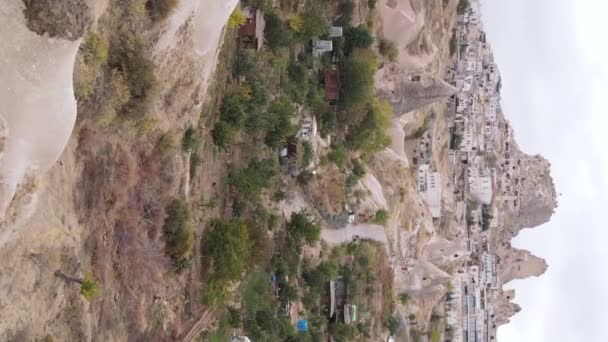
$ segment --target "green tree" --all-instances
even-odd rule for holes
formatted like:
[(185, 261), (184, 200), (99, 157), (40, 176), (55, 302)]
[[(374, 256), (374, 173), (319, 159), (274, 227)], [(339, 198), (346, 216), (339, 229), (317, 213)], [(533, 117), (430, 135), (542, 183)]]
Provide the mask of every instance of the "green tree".
[(388, 102), (384, 101), (372, 105), (368, 110), (362, 121), (351, 127), (347, 137), (347, 141), (349, 146), (354, 149), (366, 152), (373, 153), (383, 149), (390, 144), (390, 138), (386, 135), (386, 131), (390, 125), (390, 121), (394, 114), (391, 106)]
[(214, 220), (211, 224), (212, 228), (207, 237), (207, 246), (210, 257), (213, 263), (213, 278), (219, 281), (231, 281), (239, 279), (245, 267), (247, 259), (250, 254), (250, 242), (247, 227), (244, 222), (237, 220), (228, 221), (222, 220)]
[(248, 165), (247, 167), (231, 173), (229, 176), (229, 183), (247, 200), (256, 202), (264, 189), (270, 186), (271, 182), (277, 174), (277, 167), (276, 162), (272, 159), (261, 160), (253, 159)]
[(355, 54), (343, 60), (340, 67), (341, 88), (340, 105), (350, 116), (341, 121), (348, 121), (352, 123), (356, 123), (361, 120), (351, 114), (354, 112), (359, 111), (372, 100), (374, 93), (374, 78), (376, 70), (376, 62), (373, 56), (365, 54)]
[(282, 96), (274, 103), (269, 108), (266, 115), (266, 131), (265, 142), (269, 147), (277, 148), (285, 144), (287, 137), (293, 134), (295, 130), (295, 126), (290, 122), (295, 115), (295, 111), (293, 105), (287, 97)]
[(299, 241), (303, 238), (307, 244), (312, 245), (318, 241), (320, 237), (320, 228), (319, 224), (313, 221), (310, 215), (306, 211), (302, 211), (297, 213), (292, 213), (291, 218), (289, 225), (289, 229), (290, 235)]
[(309, 5), (305, 12), (302, 16), (302, 24), (299, 31), (296, 36), (301, 41), (308, 41), (314, 37), (318, 37), (326, 34), (329, 30), (329, 22), (324, 14), (324, 10), (320, 6), (312, 4), (314, 5)]
[(265, 38), (268, 45), (271, 49), (277, 49), (282, 47), (286, 47), (290, 45), (292, 40), (292, 36), (291, 33), (282, 20), (275, 12), (265, 13)]
[(356, 27), (350, 27), (346, 29), (344, 33), (345, 43), (345, 54), (350, 55), (355, 48), (368, 48), (373, 44), (374, 39), (369, 28), (365, 25), (362, 24)]
[(243, 125), (246, 115), (245, 110), (245, 106), (242, 99), (240, 95), (236, 94), (230, 94), (224, 96), (220, 110), (220, 120), (228, 123), (234, 127), (239, 129)]
[(347, 27), (351, 25), (353, 13), (354, 13), (355, 5), (353, 0), (346, 0), (342, 2), (341, 2), (339, 6), (340, 16), (336, 22), (337, 25)]

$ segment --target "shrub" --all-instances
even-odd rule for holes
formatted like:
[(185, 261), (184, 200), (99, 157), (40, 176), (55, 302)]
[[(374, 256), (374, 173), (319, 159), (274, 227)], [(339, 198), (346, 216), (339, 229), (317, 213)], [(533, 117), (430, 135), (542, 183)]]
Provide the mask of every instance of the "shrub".
[(222, 149), (227, 149), (230, 145), (233, 139), (234, 133), (234, 129), (227, 123), (223, 121), (218, 121), (214, 126), (211, 132), (213, 140), (215, 145)]
[(416, 130), (415, 134), (415, 138), (421, 138), (428, 130), (430, 125), (431, 117), (434, 115), (427, 115), (424, 120), (421, 126)]
[(450, 145), (450, 149), (457, 150), (455, 149), (459, 149), (463, 139), (462, 135), (456, 132), (452, 127), (451, 132)]
[[(350, 174), (346, 180), (346, 185), (349, 189), (356, 185), (359, 181), (365, 174), (365, 170), (362, 163), (358, 160), (354, 159), (352, 160), (353, 166), (352, 173)], [(355, 196), (357, 196), (356, 193)]]
[(191, 126), (184, 133), (182, 144), (183, 148), (186, 152), (190, 152), (195, 151), (199, 148), (200, 142), (197, 132), (195, 128)]
[(157, 120), (153, 118), (141, 118), (136, 121), (134, 126), (137, 130), (137, 132), (141, 135), (145, 134), (149, 132), (156, 126), (157, 122)]
[(345, 166), (348, 159), (348, 154), (346, 150), (343, 146), (335, 146), (327, 155), (328, 160), (329, 160), (335, 163), (339, 168), (343, 168)]
[(218, 307), (222, 305), (226, 302), (228, 295), (227, 285), (225, 282), (221, 281), (211, 278), (206, 287), (204, 288), (202, 296), (202, 304), (213, 307)]
[(470, 6), (470, 0), (460, 0), (457, 7), (457, 13), (459, 14), (463, 14)]
[(374, 221), (378, 224), (382, 225), (386, 225), (388, 221), (389, 217), (389, 214), (387, 210), (383, 209), (378, 209), (375, 215)]
[(247, 167), (231, 173), (229, 176), (229, 183), (242, 195), (244, 199), (251, 201), (257, 201), (263, 190), (264, 189), (270, 186), (272, 179), (277, 175), (277, 167), (276, 162), (272, 159), (261, 160), (253, 159)]
[(228, 310), (228, 321), (231, 327), (235, 328), (239, 328), (242, 324), (241, 313), (240, 309), (233, 307), (229, 307)]
[(323, 90), (316, 80), (309, 78), (309, 83), (308, 92), (306, 98), (306, 103), (310, 109), (311, 112), (315, 114), (321, 135), (325, 136), (334, 130), (336, 117), (334, 112), (329, 105), (324, 99)]
[(228, 20), (228, 26), (231, 28), (236, 28), (246, 23), (246, 17), (242, 10), (238, 7), (231, 13), (231, 14)]
[(267, 234), (268, 230), (266, 226), (268, 219), (264, 220), (258, 220), (258, 222), (248, 222), (248, 233), (251, 243), (251, 252), (248, 259), (248, 263), (253, 266), (258, 265), (264, 265), (268, 263), (272, 254), (271, 247), (271, 242)]
[(397, 331), (399, 328), (399, 323), (397, 319), (393, 316), (390, 316), (387, 320), (386, 325), (391, 335), (394, 335)]
[(376, 8), (377, 0), (368, 0), (368, 6), (370, 10), (374, 10)]
[(99, 288), (97, 282), (89, 275), (88, 275), (82, 280), (81, 285), (80, 292), (83, 297), (89, 301), (99, 294)]
[(194, 244), (194, 234), (190, 220), (190, 211), (185, 202), (179, 199), (173, 199), (168, 206), (166, 210), (167, 214), (164, 225), (164, 229), (167, 246), (167, 252), (174, 260), (178, 260), (188, 255), (191, 251)]
[(363, 164), (360, 160), (356, 159), (352, 159), (353, 167), (352, 173), (358, 178), (362, 178), (365, 174), (365, 169)]
[(246, 262), (250, 254), (250, 243), (248, 230), (246, 226), (242, 221), (238, 220), (227, 221), (223, 220), (214, 220), (211, 225), (212, 227), (207, 237), (206, 245), (213, 265), (213, 279), (222, 282), (232, 281), (240, 278), (241, 274), (245, 268)]
[(122, 72), (116, 69), (112, 69), (110, 72), (109, 96), (107, 98), (101, 113), (105, 118), (106, 123), (108, 123), (115, 118), (116, 114), (124, 108), (128, 104), (131, 99), (131, 94), (129, 85)]
[(314, 151), (312, 145), (309, 141), (303, 141), (302, 144), (302, 153), (300, 161), (300, 167), (302, 168), (306, 168), (312, 163), (314, 156)]
[(330, 326), (330, 330), (331, 334), (335, 341), (342, 342), (355, 341), (357, 332), (355, 326), (351, 325), (346, 325), (342, 323), (332, 323)]
[(155, 90), (157, 82), (154, 72), (154, 66), (152, 62), (145, 57), (143, 44), (139, 39), (131, 34), (123, 32), (112, 47), (109, 62), (110, 66), (120, 72), (126, 81), (129, 89), (129, 101), (123, 106), (122, 110), (129, 114), (139, 116), (144, 115), (151, 101), (152, 95)]
[(246, 76), (248, 79), (253, 73), (258, 71), (257, 62), (258, 64), (258, 57), (255, 51), (248, 49), (243, 49), (238, 52), (238, 57), (235, 62), (233, 69), (236, 73), (236, 74), (242, 76)]
[(449, 44), (449, 50), (450, 56), (452, 56), (453, 57), (457, 51), (458, 45), (457, 37), (455, 32), (453, 32)]
[(271, 231), (280, 226), (280, 217), (274, 214), (270, 214), (272, 215), (269, 215), (267, 225), (268, 230), (272, 230)]
[(392, 41), (382, 38), (384, 39), (380, 39), (378, 47), (381, 54), (386, 57), (392, 62), (394, 62), (398, 59), (399, 52), (394, 43)]
[(93, 32), (89, 32), (86, 37), (82, 48), (84, 55), (85, 62), (88, 64), (91, 64), (99, 66), (107, 60), (109, 51), (109, 47), (107, 41), (97, 34)]
[(167, 18), (178, 5), (179, 0), (148, 0), (146, 4), (146, 8), (151, 18), (155, 21), (163, 20)]
[(300, 103), (304, 102), (306, 98), (308, 93), (309, 81), (308, 82), (309, 77), (308, 70), (300, 63), (290, 63), (287, 69), (288, 74), (290, 82), (292, 96), (294, 100)]
[(192, 265), (192, 259), (183, 257), (178, 260), (174, 261), (174, 266), (176, 273), (181, 273), (185, 271), (190, 269)]
[(410, 295), (407, 293), (403, 293), (399, 295), (399, 299), (402, 304), (405, 305), (411, 300)]
[(272, 9), (272, 1), (270, 0), (243, 0), (242, 2), (247, 5), (250, 5), (259, 9), (263, 12), (265, 13)]
[(347, 142), (351, 148), (371, 153), (381, 150), (390, 144), (390, 138), (386, 135), (386, 131), (389, 127), (391, 118), (394, 116), (391, 105), (387, 102), (383, 101), (384, 102), (373, 104), (361, 122), (351, 127), (347, 137)]
[(313, 173), (308, 170), (304, 170), (300, 172), (297, 177), (297, 180), (299, 184), (304, 186), (308, 185), (313, 178)]
[(290, 29), (298, 33), (302, 31), (303, 23), (304, 23), (303, 19), (301, 15), (297, 15), (290, 18), (288, 24)]
[(176, 147), (177, 143), (177, 139), (176, 139), (175, 135), (170, 132), (166, 132), (166, 133), (161, 134), (156, 144), (155, 148), (158, 153), (162, 156), (166, 155), (171, 150)]
[(369, 48), (372, 44), (374, 40), (370, 30), (367, 26), (361, 24), (356, 27), (350, 27), (345, 30), (344, 35), (345, 42), (345, 46), (344, 50), (346, 55), (350, 55), (355, 48)]

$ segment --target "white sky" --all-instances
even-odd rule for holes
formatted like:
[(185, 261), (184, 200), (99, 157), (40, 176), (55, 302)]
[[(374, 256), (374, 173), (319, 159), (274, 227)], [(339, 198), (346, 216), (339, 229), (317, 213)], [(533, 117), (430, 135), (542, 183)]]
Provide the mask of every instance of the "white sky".
[(608, 19), (608, 0), (482, 0), (483, 21), (503, 78), (502, 97), (503, 109), (515, 128), (516, 138), (522, 150), (531, 154), (540, 153), (552, 161), (552, 171), (557, 187), (560, 205), (550, 223), (532, 230), (525, 230), (513, 241), (516, 247), (525, 248), (546, 259), (549, 264), (549, 271), (539, 278), (515, 281), (506, 286), (517, 290), (517, 301), (522, 307), (522, 311), (512, 319), (512, 323), (499, 329), (498, 342), (608, 342), (606, 311), (608, 307), (608, 228), (604, 222), (608, 211), (608, 202), (604, 197), (608, 192)]

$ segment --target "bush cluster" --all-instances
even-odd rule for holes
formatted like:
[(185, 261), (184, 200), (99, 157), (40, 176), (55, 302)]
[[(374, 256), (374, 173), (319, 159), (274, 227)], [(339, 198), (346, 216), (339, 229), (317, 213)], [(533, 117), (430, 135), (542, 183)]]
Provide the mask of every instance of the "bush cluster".
[(189, 255), (194, 245), (194, 233), (191, 221), (191, 216), (190, 211), (187, 205), (183, 200), (177, 199), (173, 199), (169, 204), (166, 209), (167, 214), (164, 225), (164, 229), (167, 253), (175, 260), (178, 260)]

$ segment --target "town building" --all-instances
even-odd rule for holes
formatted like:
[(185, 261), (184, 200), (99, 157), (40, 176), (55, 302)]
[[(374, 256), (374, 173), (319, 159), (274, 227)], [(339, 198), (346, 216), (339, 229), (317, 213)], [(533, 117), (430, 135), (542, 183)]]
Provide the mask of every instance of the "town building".
[(340, 83), (339, 70), (335, 67), (327, 68), (322, 70), (320, 74), (321, 81), (324, 87), (325, 96), (324, 97), (326, 101), (333, 102), (337, 101), (339, 99), (340, 91)]
[(312, 46), (312, 50), (313, 56), (320, 56), (326, 53), (334, 51), (333, 50), (333, 41), (331, 40), (313, 40)]
[(441, 176), (439, 172), (432, 172), (428, 164), (419, 165), (418, 174), (418, 190), (422, 198), (430, 212), (433, 218), (439, 218), (441, 215), (441, 207), (442, 191)]
[(258, 9), (252, 6), (248, 6), (244, 8), (244, 13), (247, 21), (237, 29), (241, 45), (244, 48), (260, 50), (263, 46), (264, 40), (264, 35), (265, 23), (263, 13)]

